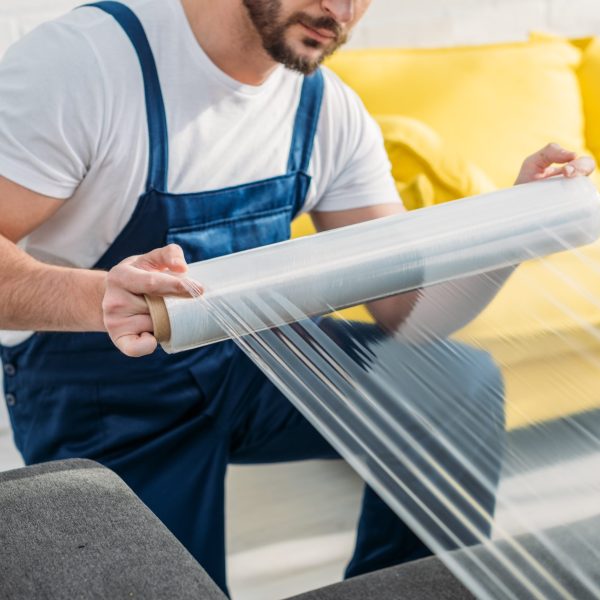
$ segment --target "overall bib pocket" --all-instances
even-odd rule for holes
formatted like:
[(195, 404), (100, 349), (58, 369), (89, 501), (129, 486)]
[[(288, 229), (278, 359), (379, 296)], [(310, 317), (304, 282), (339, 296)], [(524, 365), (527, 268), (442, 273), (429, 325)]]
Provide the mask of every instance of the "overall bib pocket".
[(291, 207), (284, 207), (232, 219), (221, 219), (213, 222), (174, 228), (170, 228), (167, 234), (167, 243), (175, 243), (182, 247), (186, 259), (191, 262), (197, 262), (285, 240), (289, 238), (290, 234)]

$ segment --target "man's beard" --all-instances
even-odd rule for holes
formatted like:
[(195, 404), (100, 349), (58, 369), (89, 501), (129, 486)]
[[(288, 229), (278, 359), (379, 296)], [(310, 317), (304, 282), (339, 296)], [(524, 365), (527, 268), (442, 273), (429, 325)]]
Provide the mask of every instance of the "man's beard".
[[(288, 68), (307, 74), (314, 72), (326, 57), (330, 55), (347, 41), (347, 35), (333, 18), (327, 17), (315, 18), (302, 13), (296, 13), (284, 21), (281, 20), (281, 0), (242, 0), (247, 10), (250, 18), (261, 38), (263, 46), (272, 59)], [(325, 30), (335, 35), (329, 46), (325, 47), (316, 40), (308, 36), (301, 42), (306, 46), (312, 48), (324, 47), (323, 53), (316, 59), (310, 59), (298, 54), (287, 44), (285, 36), (289, 28), (300, 23), (317, 30)]]

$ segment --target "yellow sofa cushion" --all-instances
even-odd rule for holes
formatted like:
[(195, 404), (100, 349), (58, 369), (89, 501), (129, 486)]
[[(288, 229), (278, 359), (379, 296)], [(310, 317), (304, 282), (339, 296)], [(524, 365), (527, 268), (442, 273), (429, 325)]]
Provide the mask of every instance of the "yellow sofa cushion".
[(523, 159), (550, 141), (554, 141), (580, 152), (585, 152), (584, 127), (580, 90), (576, 72), (580, 64), (582, 51), (565, 40), (557, 39), (538, 39), (525, 43), (430, 50), (385, 49), (343, 51), (329, 59), (328, 64), (342, 79), (358, 92), (372, 115), (400, 115), (418, 120), (431, 128), (466, 160), (480, 168), (498, 188), (510, 186), (516, 177)]
[[(595, 265), (600, 264), (600, 243), (597, 242), (574, 252), (563, 252), (545, 258), (528, 261), (518, 268), (489, 307), (475, 320), (465, 327), (457, 336), (465, 342), (475, 341), (492, 353), (497, 361), (506, 368), (511, 368), (519, 363), (542, 362), (553, 356), (568, 354), (576, 350), (584, 353), (595, 349), (600, 351), (600, 345), (594, 329), (600, 326), (600, 312), (597, 300), (599, 289), (598, 283), (593, 276)], [(587, 329), (583, 324), (592, 324)]]
[(600, 38), (592, 39), (585, 49), (583, 55), (583, 59), (578, 73), (580, 82), (585, 116), (585, 133), (588, 146), (600, 164)]
[(600, 312), (597, 301), (600, 291), (595, 272), (600, 261), (600, 242), (575, 252), (561, 253), (547, 258), (527, 262), (520, 266), (488, 308), (477, 318), (456, 335), (457, 339), (489, 351), (502, 369), (506, 387), (507, 425), (509, 429), (519, 428), (581, 412), (600, 408), (600, 389), (598, 385), (598, 369), (600, 365), (600, 345), (597, 332), (600, 328)]
[[(524, 157), (553, 140), (581, 153), (587, 153), (585, 140), (600, 159), (600, 42), (592, 40), (573, 45), (566, 40), (550, 36), (535, 36), (529, 43), (439, 50), (377, 50), (349, 51), (332, 58), (328, 64), (357, 91), (382, 128), (397, 184), (409, 209), (511, 185)], [(590, 298), (598, 297), (598, 287), (588, 265), (600, 263), (600, 243), (576, 253), (562, 254), (522, 265), (485, 312), (455, 336), (459, 339), (490, 351), (502, 369), (506, 384), (507, 420), (509, 430), (600, 407), (600, 393), (595, 384), (600, 357), (600, 346), (594, 333), (600, 325), (600, 310)], [(345, 312), (346, 318), (369, 319), (363, 306)], [(305, 221), (304, 234), (310, 230)]]
[[(405, 207), (411, 210), (472, 195), (493, 191), (496, 187), (480, 168), (465, 159), (430, 127), (416, 119), (396, 115), (375, 117), (383, 133), (387, 153), (392, 165), (392, 173)], [(292, 224), (292, 237), (299, 237), (314, 233), (314, 229), (308, 215), (303, 215)]]
[(495, 186), (480, 168), (462, 157), (456, 149), (444, 141), (441, 136), (426, 124), (414, 118), (393, 115), (376, 117), (384, 136), (386, 149), (392, 165), (392, 173), (397, 183), (405, 206), (410, 210), (494, 190)]

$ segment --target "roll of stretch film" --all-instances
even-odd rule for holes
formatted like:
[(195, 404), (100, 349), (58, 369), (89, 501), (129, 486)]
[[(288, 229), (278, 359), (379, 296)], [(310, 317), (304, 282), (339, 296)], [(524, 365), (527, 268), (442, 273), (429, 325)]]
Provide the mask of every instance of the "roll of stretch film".
[[(586, 600), (600, 599), (600, 475), (600, 388), (593, 381), (600, 381), (600, 300), (596, 283), (600, 268), (599, 244), (547, 259), (546, 255), (594, 242), (600, 235), (600, 206), (596, 190), (586, 179), (557, 179), (358, 225), (190, 266), (190, 290), (195, 297), (151, 301), (151, 310), (166, 349), (173, 352), (230, 338), (376, 492), (477, 597), (488, 600)], [(414, 289), (420, 289), (408, 320), (397, 329), (341, 319), (312, 320), (305, 317)], [(508, 330), (488, 321), (486, 332), (508, 349), (494, 354), (487, 338), (461, 331), (460, 341), (449, 337), (443, 322), (468, 322), (462, 309), (470, 304), (485, 306), (518, 263), (538, 257), (517, 271), (501, 294), (509, 290)], [(561, 417), (550, 422), (539, 420), (539, 404), (561, 403)], [(520, 430), (508, 430), (507, 411), (520, 413)], [(548, 346), (544, 358), (536, 359), (532, 346)], [(585, 400), (588, 412), (577, 414), (572, 408)], [(527, 322), (527, 329), (515, 337), (514, 324)], [(526, 394), (515, 395), (515, 385), (526, 386)], [(517, 364), (513, 359), (515, 353), (525, 358)], [(526, 333), (534, 323), (535, 335)]]
[[(600, 204), (595, 186), (585, 178), (568, 179), (556, 178), (359, 224), (193, 264), (189, 268), (188, 278), (201, 284), (207, 302), (186, 298), (151, 299), (149, 303), (158, 339), (166, 352), (173, 353), (231, 338), (211, 313), (210, 302), (217, 300), (230, 306), (239, 306), (243, 325), (238, 334), (253, 328), (254, 311), (244, 312), (245, 300), (258, 295), (291, 300), (303, 315), (314, 316), (403, 292), (519, 264), (523, 261), (591, 243), (600, 235)], [(279, 309), (275, 321), (266, 323), (269, 328), (297, 320), (296, 314), (286, 314)], [(254, 322), (255, 330), (265, 329), (263, 318)]]

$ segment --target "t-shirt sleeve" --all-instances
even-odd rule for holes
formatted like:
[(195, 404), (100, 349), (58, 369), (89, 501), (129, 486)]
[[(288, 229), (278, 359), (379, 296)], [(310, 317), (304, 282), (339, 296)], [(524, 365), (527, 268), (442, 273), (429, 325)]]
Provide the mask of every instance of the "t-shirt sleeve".
[(102, 127), (103, 101), (103, 88), (98, 62), (88, 41), (81, 33), (60, 22), (50, 22), (39, 27), (8, 49), (0, 64), (0, 175), (37, 193), (61, 199), (69, 198), (83, 179), (98, 149)]
[(331, 142), (332, 154), (324, 159), (333, 165), (328, 184), (323, 193), (311, 210), (320, 211), (334, 211), (365, 207), (379, 204), (402, 203), (391, 172), (391, 165), (386, 152), (383, 138), (380, 128), (369, 114), (358, 96), (329, 71), (325, 70), (327, 86), (323, 118), (323, 132)]

